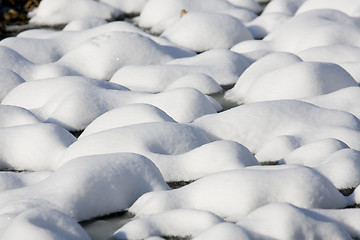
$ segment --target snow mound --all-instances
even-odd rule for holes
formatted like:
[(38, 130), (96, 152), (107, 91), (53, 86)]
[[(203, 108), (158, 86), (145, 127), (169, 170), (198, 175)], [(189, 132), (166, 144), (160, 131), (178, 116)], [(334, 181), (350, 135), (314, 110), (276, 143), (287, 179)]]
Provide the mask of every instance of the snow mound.
[(114, 239), (146, 239), (150, 237), (163, 236), (172, 236), (183, 237), (196, 236), (201, 232), (224, 221), (217, 216), (208, 212), (196, 210), (184, 209), (175, 209), (177, 210), (172, 210), (152, 216), (136, 219), (130, 222), (115, 232), (113, 236)]
[(166, 90), (168, 90), (187, 87), (191, 87), (196, 89), (203, 93), (208, 95), (218, 93), (222, 91), (223, 91), (223, 89), (213, 78), (206, 74), (202, 73), (190, 73), (179, 78), (175, 81), (169, 85), (167, 86)]
[[(263, 14), (251, 21), (245, 24), (248, 29), (252, 34), (255, 39), (262, 39), (277, 28), (290, 19), (290, 15), (278, 12), (272, 12), (274, 13)], [(275, 0), (271, 1), (272, 2)]]
[[(2, 64), (1, 68), (8, 69), (7, 72), (10, 70), (20, 76), (23, 80), (27, 80), (28, 77), (33, 66), (33, 64), (17, 52), (8, 47), (4, 46), (0, 46), (0, 60)], [(9, 80), (1, 80), (2, 83), (4, 81), (7, 86)], [(13, 80), (10, 80), (10, 84), (12, 84)], [(14, 75), (10, 73), (10, 74), (14, 76)], [(13, 85), (17, 85), (16, 83)]]
[(89, 29), (109, 23), (107, 21), (101, 18), (95, 17), (85, 17), (87, 18), (83, 18), (70, 21), (63, 29), (63, 31), (81, 31)]
[(268, 34), (262, 41), (258, 40), (252, 40), (240, 42), (233, 47), (240, 53), (245, 53), (262, 50), (281, 51), (296, 53), (315, 47), (328, 46), (342, 44), (359, 47), (359, 43), (355, 40), (359, 38), (360, 32), (358, 26), (355, 20), (344, 13), (336, 10), (326, 9), (322, 9), (302, 13), (293, 17), (282, 24), (273, 31)]
[(309, 208), (342, 208), (353, 203), (344, 197), (327, 179), (317, 172), (309, 168), (296, 166), (282, 166), (268, 167), (262, 166), (231, 171), (214, 174), (204, 177), (193, 183), (179, 189), (148, 193), (141, 196), (128, 210), (140, 216), (161, 213), (171, 209), (196, 209), (209, 211), (228, 220), (233, 221), (239, 220), (255, 209), (272, 202), (287, 202), (300, 207)]
[(14, 172), (0, 172), (0, 192), (1, 192), (12, 189), (24, 187), (35, 184), (41, 181), (49, 176), (52, 172), (50, 171), (39, 171), (37, 172), (28, 172), (30, 173), (24, 172), (18, 172), (20, 173)]
[(307, 1), (308, 0), (272, 0), (267, 4), (262, 13), (262, 15), (265, 15), (273, 13), (279, 13), (286, 14), (290, 16), (294, 15), (299, 8), (303, 3)]
[(330, 1), (322, 0), (312, 0), (310, 1), (305, 1), (299, 8), (296, 12), (296, 14), (300, 14), (309, 11), (319, 9), (332, 9), (336, 10), (341, 11), (352, 17), (360, 17), (360, 5), (359, 1), (353, 0), (334, 0)]
[(352, 189), (357, 187), (360, 183), (360, 174), (357, 170), (360, 166), (360, 152), (352, 149), (344, 149), (336, 152), (331, 155), (325, 159), (323, 163), (319, 166), (314, 168), (326, 177), (339, 189)]
[[(220, 239), (235, 240), (239, 239), (246, 240), (250, 240), (255, 238), (255, 236), (252, 236), (251, 234), (241, 227), (231, 223), (223, 222), (225, 223), (220, 223), (209, 229), (203, 232), (197, 236), (192, 239), (199, 240), (215, 240)], [(256, 237), (260, 238), (259, 234)]]
[(92, 134), (103, 131), (116, 128), (135, 124), (151, 122), (175, 122), (173, 119), (160, 109), (152, 105), (140, 103), (136, 104), (132, 104), (111, 110), (101, 115), (89, 124), (83, 132), (79, 137), (79, 139)]
[(9, 47), (17, 52), (33, 63), (39, 64), (43, 64), (57, 61), (68, 52), (77, 48), (91, 39), (104, 34), (114, 32), (136, 33), (144, 36), (164, 45), (172, 45), (161, 38), (151, 36), (140, 29), (129, 23), (125, 22), (113, 22), (105, 24), (98, 23), (99, 26), (87, 29), (77, 29), (76, 32), (74, 28), (79, 28), (79, 25), (92, 25), (97, 23), (98, 18), (85, 18), (87, 19), (75, 20), (69, 23), (64, 29), (64, 31), (34, 30), (28, 30), (21, 33), (16, 37), (6, 38), (0, 42), (0, 45)]
[(194, 1), (188, 0), (176, 0), (171, 2), (164, 0), (149, 0), (141, 12), (139, 22), (139, 26), (145, 28), (150, 28), (152, 32), (159, 33), (163, 32), (165, 29), (180, 18), (181, 11), (184, 9), (188, 12), (204, 11), (213, 12), (221, 12), (232, 11), (241, 12), (236, 14), (238, 16), (244, 16), (244, 8), (252, 12), (260, 12), (261, 10), (260, 6), (256, 2), (252, 0), (242, 1), (233, 0), (229, 1), (225, 0), (198, 0)]
[(165, 30), (161, 36), (179, 45), (193, 50), (197, 52), (202, 52), (210, 49), (221, 48), (229, 48), (242, 41), (253, 39), (252, 35), (240, 20), (225, 14), (201, 12), (189, 12), (183, 16), (180, 20), (171, 25)]
[(138, 14), (140, 13), (147, 2), (149, 0), (120, 0), (122, 1), (114, 0), (100, 0), (100, 1), (116, 8), (119, 9), (127, 14)]
[(6, 105), (0, 105), (0, 128), (10, 127), (23, 125), (28, 124), (35, 124), (40, 123), (40, 120), (29, 111), (23, 108), (14, 106)]
[(306, 62), (302, 62), (274, 70), (266, 73), (261, 76), (253, 83), (245, 96), (244, 101), (246, 103), (271, 100), (284, 99), (297, 99), (325, 94), (344, 88), (358, 85), (351, 75), (337, 64), (328, 63)]
[(307, 209), (297, 207), (291, 204), (285, 203), (273, 203), (257, 209), (239, 221), (236, 225), (258, 235), (274, 239), (348, 239), (348, 240), (352, 239), (350, 234), (343, 227), (327, 217)]
[(236, 82), (235, 86), (231, 89), (225, 93), (225, 98), (240, 104), (244, 102), (244, 98), (251, 87), (260, 77), (268, 72), (271, 72), (303, 61), (297, 56), (293, 54), (285, 52), (277, 52), (275, 53), (269, 54), (263, 57), (256, 61), (247, 68), (240, 76)]
[(280, 163), (293, 164), (300, 164), (305, 166), (314, 167), (320, 165), (324, 162), (327, 157), (336, 152), (349, 147), (346, 144), (336, 139), (329, 138), (327, 139), (323, 139), (306, 144), (296, 149), (282, 159), (281, 158)]
[(131, 206), (136, 199), (146, 192), (164, 190), (168, 188), (156, 166), (148, 159), (140, 155), (129, 153), (118, 153), (112, 154), (89, 156), (72, 160), (57, 170), (47, 178), (37, 184), (0, 193), (1, 197), (1, 207), (19, 200), (37, 199), (50, 202), (60, 210), (76, 220), (79, 221), (124, 210)]
[(0, 68), (0, 102), (4, 99), (7, 94), (14, 88), (20, 84), (24, 82), (24, 78), (23, 80), (19, 75), (12, 71), (8, 69), (4, 68)]
[[(102, 114), (115, 108), (135, 103), (147, 103), (156, 106), (165, 112), (171, 117), (177, 121), (182, 122), (189, 122), (201, 116), (215, 112), (221, 109), (221, 106), (195, 89), (188, 88), (171, 90), (160, 94), (155, 94), (135, 92), (129, 91), (120, 85), (103, 81), (81, 77), (71, 77), (69, 76), (52, 79), (47, 79), (28, 82), (21, 84), (16, 88), (3, 100), (2, 104), (18, 106), (25, 108), (31, 111), (39, 118), (44, 121), (58, 124), (70, 130), (80, 130), (84, 129), (95, 119)], [(173, 99), (182, 99), (177, 101)]]
[[(193, 57), (181, 58), (173, 60), (161, 65), (139, 66), (126, 66), (118, 70), (111, 79), (111, 82), (114, 82), (126, 87), (134, 91), (138, 91), (159, 92), (163, 91), (172, 84), (175, 84), (180, 78), (190, 74), (201, 73), (205, 74), (211, 77), (220, 85), (229, 85), (234, 84), (242, 73), (248, 68), (252, 61), (241, 55), (225, 49), (213, 49)], [(205, 88), (209, 87), (204, 84), (201, 88)], [(195, 86), (194, 82), (191, 86)], [(208, 84), (207, 80), (205, 83)]]
[(0, 150), (0, 169), (32, 170), (36, 171), (52, 169), (60, 156), (66, 148), (76, 140), (72, 135), (63, 128), (54, 124), (47, 124), (39, 123), (37, 124), (29, 124), (10, 127), (0, 128), (0, 144), (2, 147)]
[(355, 46), (339, 44), (338, 45), (324, 46), (316, 47), (307, 49), (298, 53), (298, 56), (305, 61), (329, 62), (338, 64), (350, 62), (356, 62), (360, 61), (360, 57), (359, 56), (360, 52), (360, 48)]
[(168, 47), (160, 45), (149, 38), (136, 33), (124, 32), (110, 32), (102, 34), (90, 39), (79, 46), (75, 49), (65, 54), (58, 62), (59, 64), (64, 65), (85, 76), (100, 79), (107, 80), (120, 68), (125, 65), (136, 64), (143, 65), (164, 63), (178, 57), (183, 57), (190, 56), (185, 52), (181, 55), (173, 56), (171, 51), (168, 51)]
[(334, 92), (324, 95), (307, 98), (301, 100), (315, 105), (324, 108), (330, 109), (334, 109), (348, 112), (354, 115), (358, 118), (360, 118), (360, 109), (358, 103), (360, 96), (360, 87), (347, 87), (349, 88), (344, 88)]
[(359, 139), (359, 121), (353, 115), (340, 111), (324, 109), (301, 101), (293, 100), (279, 100), (277, 101), (270, 101), (247, 104), (219, 113), (202, 117), (194, 121), (193, 125), (203, 129), (211, 139), (224, 139), (236, 141), (242, 144), (255, 154), (257, 158), (260, 162), (277, 161), (304, 144), (319, 140), (326, 138), (333, 138), (342, 141), (350, 147), (356, 150), (360, 150)]
[(81, 137), (73, 144), (68, 148), (62, 157), (59, 165), (81, 156), (85, 156), (109, 153), (122, 152), (134, 152), (145, 156), (152, 160), (157, 166), (167, 182), (168, 181), (187, 181), (194, 180), (211, 173), (241, 168), (253, 165), (258, 165), (257, 161), (251, 153), (243, 146), (235, 142), (229, 141), (220, 141), (210, 142), (202, 131), (190, 126), (182, 124), (167, 122), (153, 122), (126, 126), (92, 134), (87, 136)]
[(25, 108), (31, 111), (42, 120), (59, 124), (71, 130), (84, 128), (94, 119), (112, 107), (106, 100), (112, 92), (119, 91), (126, 91), (126, 88), (113, 84), (102, 81), (80, 77), (63, 77), (61, 78), (40, 80), (36, 81), (26, 82), (20, 85), (16, 88), (3, 100), (2, 104), (18, 106)]
[(317, 47), (307, 49), (298, 53), (298, 56), (305, 61), (329, 62), (338, 64), (342, 67), (349, 73), (350, 73), (357, 83), (360, 83), (360, 80), (358, 66), (360, 61), (359, 56), (360, 52), (360, 48), (354, 46), (346, 45), (338, 44), (340, 45), (336, 45)]
[(30, 23), (41, 25), (53, 26), (55, 25), (64, 24), (76, 19), (87, 17), (97, 17), (105, 19), (111, 19), (118, 18), (123, 16), (123, 12), (100, 1), (86, 0), (59, 0), (55, 2), (51, 0), (44, 0), (40, 2), (40, 6), (33, 11), (29, 13), (30, 18)]
[(74, 240), (90, 240), (90, 238), (81, 226), (73, 219), (67, 215), (62, 212), (52, 209), (43, 207), (39, 207), (26, 210), (21, 213), (14, 218), (11, 223), (0, 235), (2, 239), (6, 240), (25, 239), (30, 237), (39, 240), (59, 240), (63, 239)]
[(290, 53), (280, 52), (276, 52), (265, 56), (257, 61), (248, 68), (244, 72), (239, 78), (234, 88), (227, 92), (225, 97), (230, 100), (239, 103), (246, 103), (271, 100), (284, 99), (298, 99), (326, 94), (340, 89), (358, 85), (354, 78), (344, 69), (337, 64), (324, 62), (303, 62), (296, 56)]

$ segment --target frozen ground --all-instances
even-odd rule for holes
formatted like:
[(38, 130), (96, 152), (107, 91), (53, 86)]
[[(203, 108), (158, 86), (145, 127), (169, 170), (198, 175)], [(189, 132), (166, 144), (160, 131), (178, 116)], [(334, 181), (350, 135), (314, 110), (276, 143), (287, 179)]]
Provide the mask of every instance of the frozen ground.
[[(32, 239), (41, 240), (170, 239), (296, 239), (360, 239), (360, 65), (360, 2), (356, 0), (273, 0), (262, 10), (263, 0), (42, 0), (38, 8), (30, 13), (30, 24), (40, 27), (1, 40), (0, 48), (0, 240)], [(63, 30), (44, 29), (44, 25), (59, 27)]]

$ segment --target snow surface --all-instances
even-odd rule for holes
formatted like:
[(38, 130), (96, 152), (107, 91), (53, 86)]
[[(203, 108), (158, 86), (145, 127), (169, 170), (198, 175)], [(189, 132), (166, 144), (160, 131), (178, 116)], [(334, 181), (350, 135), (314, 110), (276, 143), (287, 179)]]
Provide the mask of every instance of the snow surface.
[[(360, 239), (360, 87), (360, 6), (358, 0), (272, 0), (266, 5), (263, 0), (42, 0), (38, 8), (30, 13), (30, 29), (0, 40), (0, 239), (10, 240), (25, 239), (53, 240), (158, 239)], [(39, 26), (57, 26), (51, 29)]]
[(343, 208), (351, 202), (339, 192), (329, 180), (316, 171), (309, 168), (297, 166), (284, 166), (280, 167), (261, 167), (236, 170), (214, 174), (202, 178), (197, 181), (179, 189), (147, 193), (141, 197), (134, 203), (129, 210), (137, 215), (145, 216), (163, 212), (173, 209), (189, 208), (210, 211), (229, 221), (237, 221), (248, 214), (255, 209), (272, 202), (288, 202), (300, 207), (311, 208)]
[(204, 81), (196, 80), (189, 86), (196, 86), (196, 88), (207, 89), (205, 88), (219, 87), (216, 85), (230, 85), (236, 83), (238, 78), (249, 66), (253, 62), (249, 59), (241, 55), (225, 49), (212, 49), (196, 56), (176, 59), (160, 65), (149, 65), (145, 66), (141, 65), (131, 65), (121, 68), (115, 73), (110, 81), (121, 85), (135, 91), (160, 92), (165, 90), (173, 84), (177, 84), (178, 81), (181, 81), (181, 78), (191, 74), (201, 73), (207, 75), (217, 82), (215, 83), (210, 80)]

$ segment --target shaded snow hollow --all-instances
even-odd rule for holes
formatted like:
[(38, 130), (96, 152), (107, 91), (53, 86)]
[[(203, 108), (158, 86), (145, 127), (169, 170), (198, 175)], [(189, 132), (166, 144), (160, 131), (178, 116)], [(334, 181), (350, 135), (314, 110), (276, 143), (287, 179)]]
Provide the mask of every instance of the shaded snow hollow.
[(161, 239), (175, 238), (194, 239), (360, 239), (360, 87), (360, 5), (358, 0), (271, 0), (263, 10), (264, 0), (44, 0), (29, 14), (31, 26), (55, 26), (58, 30), (40, 27), (0, 40), (0, 240), (29, 239), (44, 240)]

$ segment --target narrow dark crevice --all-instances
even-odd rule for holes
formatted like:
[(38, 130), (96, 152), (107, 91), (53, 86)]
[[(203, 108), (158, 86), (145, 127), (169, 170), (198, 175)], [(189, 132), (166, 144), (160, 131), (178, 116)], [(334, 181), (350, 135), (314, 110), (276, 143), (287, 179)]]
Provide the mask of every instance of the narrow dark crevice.
[(108, 220), (121, 218), (122, 219), (130, 219), (134, 217), (135, 217), (135, 215), (127, 211), (120, 211), (122, 212), (117, 212), (109, 214), (102, 216), (100, 216), (90, 219), (79, 222), (79, 224), (83, 226), (88, 225), (94, 222), (101, 220)]
[(78, 131), (70, 131), (70, 132), (73, 136), (77, 138), (82, 134), (84, 130), (80, 130)]
[(177, 189), (185, 186), (189, 184), (195, 182), (193, 181), (176, 181), (174, 182), (167, 182), (167, 184), (168, 184), (170, 188), (175, 189)]
[(339, 189), (340, 193), (341, 193), (345, 196), (349, 196), (350, 195), (354, 192), (355, 188), (347, 188), (345, 189)]

